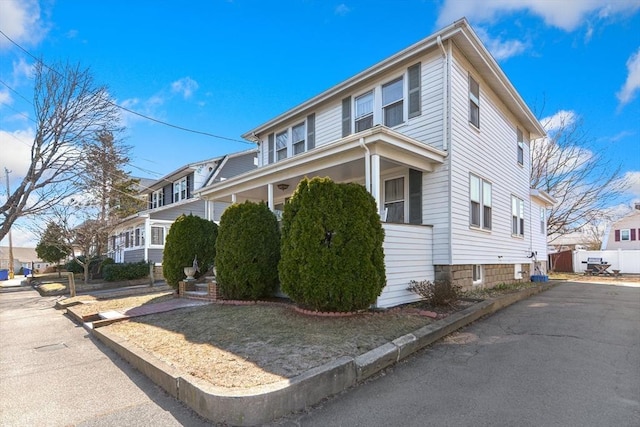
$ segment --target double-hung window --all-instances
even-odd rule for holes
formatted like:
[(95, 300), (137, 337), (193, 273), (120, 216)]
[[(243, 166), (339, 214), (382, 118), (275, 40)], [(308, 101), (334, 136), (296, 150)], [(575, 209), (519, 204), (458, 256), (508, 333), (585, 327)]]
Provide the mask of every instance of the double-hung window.
[(515, 196), (512, 196), (512, 235), (517, 236), (524, 236), (524, 204), (523, 200)]
[(522, 166), (524, 163), (524, 139), (522, 131), (519, 129), (517, 129), (517, 160), (518, 164)]
[(470, 224), (472, 227), (476, 227), (488, 230), (492, 229), (492, 184), (472, 174), (470, 176)]
[(385, 126), (393, 127), (399, 124), (403, 123), (403, 107), (404, 109), (403, 94), (404, 90), (403, 83), (403, 76), (382, 86), (383, 122)]
[(386, 214), (386, 222), (395, 223), (405, 223), (405, 204), (404, 177), (398, 177), (400, 178), (390, 179), (385, 181), (384, 186), (385, 191), (384, 198), (384, 207)]
[(279, 161), (287, 158), (288, 130), (283, 131), (283, 132), (276, 134), (276, 160)]
[(173, 187), (174, 203), (179, 201), (184, 200), (187, 198), (187, 178), (185, 177), (175, 182), (174, 181)]
[(163, 245), (164, 243), (164, 227), (155, 226), (151, 226), (151, 244), (154, 245)]
[(155, 191), (152, 194), (152, 208), (157, 208), (163, 206), (163, 202), (164, 194), (162, 189)]
[(623, 241), (629, 241), (631, 240), (630, 235), (631, 237), (630, 229), (623, 229), (621, 230), (620, 231), (620, 236), (621, 236), (620, 240)]
[(540, 233), (542, 234), (546, 234), (546, 210), (544, 207), (540, 207)]
[(374, 100), (373, 91), (371, 91), (356, 98), (355, 99), (355, 131), (358, 132), (371, 128), (373, 125), (373, 110)]
[(295, 155), (301, 153), (305, 151), (305, 123), (304, 122), (292, 127), (292, 138), (293, 154)]
[(478, 82), (469, 75), (468, 80), (469, 78), (469, 122), (479, 129), (479, 86)]

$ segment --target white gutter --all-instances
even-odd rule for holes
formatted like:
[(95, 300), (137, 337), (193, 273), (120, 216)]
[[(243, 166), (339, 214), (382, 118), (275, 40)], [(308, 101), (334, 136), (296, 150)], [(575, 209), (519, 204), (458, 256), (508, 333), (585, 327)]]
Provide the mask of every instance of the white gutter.
[(362, 148), (366, 151), (365, 162), (365, 187), (367, 192), (371, 193), (371, 167), (370, 150), (366, 145), (362, 136), (359, 141)]

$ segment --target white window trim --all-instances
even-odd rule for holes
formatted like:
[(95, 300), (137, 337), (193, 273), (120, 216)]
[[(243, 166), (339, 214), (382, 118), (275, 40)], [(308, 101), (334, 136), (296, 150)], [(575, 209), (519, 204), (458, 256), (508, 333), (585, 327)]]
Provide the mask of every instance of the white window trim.
[[(524, 135), (521, 129), (517, 127), (517, 159), (516, 159), (519, 166), (524, 166), (525, 156), (525, 150)], [(522, 153), (522, 162), (520, 162), (520, 153)]]
[[(483, 283), (483, 278), (484, 274), (482, 265), (478, 264), (473, 264), (472, 267), (472, 284), (475, 285), (479, 285)], [(474, 276), (477, 276), (477, 279), (474, 279)]]
[(540, 207), (540, 233), (544, 235), (546, 235), (546, 210), (544, 207)]
[[(524, 238), (525, 218), (525, 209), (524, 200), (517, 196), (513, 195), (511, 197), (511, 233), (512, 237), (520, 238)], [(516, 231), (514, 234), (513, 223), (514, 213), (513, 211), (514, 205), (513, 205), (515, 199), (516, 203), (517, 215), (518, 220), (517, 223)]]
[[(409, 178), (408, 173), (404, 174), (396, 174), (381, 176), (382, 183), (381, 188), (382, 209), (384, 213), (384, 208), (386, 197), (386, 190), (385, 185), (386, 181), (402, 178), (404, 179), (403, 191), (404, 213), (404, 224), (409, 223), (409, 187), (408, 189)], [(385, 222), (387, 221), (386, 214), (383, 221)]]
[[(480, 130), (480, 84), (479, 80), (474, 77), (469, 72), (468, 77), (468, 100), (474, 103), (477, 108), (478, 112), (478, 123), (476, 124), (471, 121), (471, 112), (470, 105), (468, 105), (469, 110), (468, 113), (468, 119), (469, 124), (473, 126), (476, 129)], [(472, 79), (478, 86), (478, 95), (473, 94), (471, 90), (471, 83)]]
[[(395, 101), (403, 103), (403, 118), (402, 122), (390, 128), (392, 129), (406, 124), (409, 119), (408, 116), (408, 100), (409, 96), (408, 89), (408, 68), (401, 73), (396, 74), (387, 79), (383, 82), (373, 87), (370, 87), (352, 96), (351, 106), (352, 110), (351, 119), (351, 128), (355, 133), (356, 125), (356, 99), (361, 97), (369, 93), (373, 93), (373, 114), (372, 127), (373, 127), (379, 124), (384, 124), (384, 110), (385, 105), (382, 104), (382, 87), (397, 80), (402, 79), (402, 89), (403, 93), (401, 101)], [(419, 117), (421, 115), (418, 115), (411, 118)]]
[[(167, 231), (165, 226), (159, 225), (152, 225), (151, 228), (151, 235), (149, 243), (150, 248), (151, 247), (158, 248), (164, 246), (166, 239)], [(153, 243), (153, 229), (155, 228), (159, 228), (163, 230), (162, 233), (162, 243), (158, 244), (159, 243)]]
[[(174, 181), (173, 186), (173, 203), (188, 199), (187, 198), (187, 178), (186, 176), (176, 181)], [(184, 198), (182, 194), (183, 190), (183, 184), (184, 186)], [(178, 187), (178, 191), (176, 194), (176, 187)]]
[[(487, 232), (491, 232), (493, 228), (493, 183), (487, 180), (474, 173), (470, 173), (469, 178), (469, 191), (468, 195), (469, 205), (469, 226), (471, 229), (483, 231)], [(479, 206), (480, 210), (479, 215), (479, 225), (472, 224), (472, 210), (471, 187), (472, 176), (478, 179), (480, 184), (479, 195)], [(490, 205), (485, 205), (484, 194), (485, 184), (489, 184), (491, 193)], [(491, 222), (489, 227), (485, 227), (485, 206), (491, 207)]]
[[(620, 229), (620, 241), (631, 241), (631, 229)], [(626, 238), (624, 238), (624, 234), (626, 231)]]
[(152, 194), (152, 209), (158, 208), (162, 206), (160, 202), (163, 198), (163, 189), (155, 190)]

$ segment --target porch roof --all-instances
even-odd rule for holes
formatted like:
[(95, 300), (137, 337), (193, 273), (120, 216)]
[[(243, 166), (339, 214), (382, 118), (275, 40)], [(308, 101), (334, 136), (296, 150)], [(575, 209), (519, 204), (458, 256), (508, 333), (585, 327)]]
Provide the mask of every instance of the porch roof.
[(353, 170), (356, 161), (361, 160), (362, 176), (364, 175), (364, 160), (367, 153), (379, 155), (385, 162), (424, 171), (432, 171), (435, 166), (443, 163), (447, 153), (381, 125), (380, 125), (315, 148), (309, 151), (216, 183), (199, 190), (196, 194), (205, 199), (218, 199), (226, 198), (234, 194), (250, 192), (255, 198), (264, 200), (264, 191), (251, 191), (272, 184), (285, 184), (294, 190), (299, 180), (306, 176), (328, 176), (337, 181), (348, 180), (358, 176)]

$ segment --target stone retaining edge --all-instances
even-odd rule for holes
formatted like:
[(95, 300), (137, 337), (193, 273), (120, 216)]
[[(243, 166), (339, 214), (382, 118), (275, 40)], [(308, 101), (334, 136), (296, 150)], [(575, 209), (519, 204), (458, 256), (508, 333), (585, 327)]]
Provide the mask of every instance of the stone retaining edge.
[(92, 329), (91, 333), (174, 397), (186, 404), (200, 415), (215, 422), (243, 426), (248, 426), (265, 423), (292, 412), (300, 411), (344, 390), (368, 378), (387, 367), (484, 316), (491, 314), (514, 303), (551, 288), (556, 283), (550, 282), (498, 298), (482, 301), (466, 309), (398, 338), (393, 341), (354, 358), (345, 356), (310, 370), (296, 377), (267, 385), (238, 390), (231, 390), (214, 386), (203, 380), (181, 372), (104, 329)]

